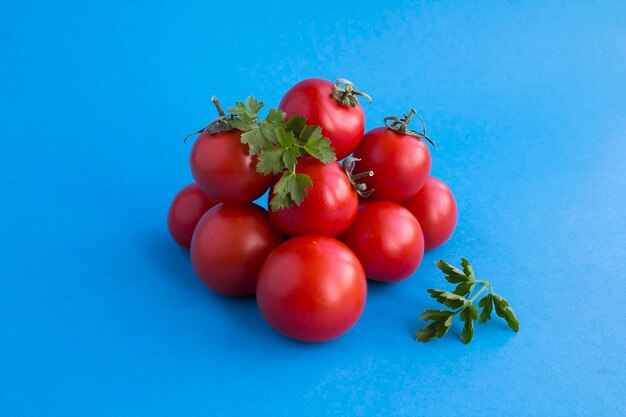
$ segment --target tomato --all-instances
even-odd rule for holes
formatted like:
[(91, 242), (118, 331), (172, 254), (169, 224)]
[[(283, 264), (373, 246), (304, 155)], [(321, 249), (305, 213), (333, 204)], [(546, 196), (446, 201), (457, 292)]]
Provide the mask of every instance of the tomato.
[[(280, 101), (279, 108), (285, 112), (288, 118), (295, 115), (301, 116), (307, 119), (307, 124), (321, 126), (323, 135), (330, 140), (338, 160), (343, 159), (355, 150), (359, 144), (363, 135), (365, 124), (364, 110), (356, 100), (355, 90), (343, 94), (352, 94), (354, 108), (347, 104), (343, 104), (333, 96), (333, 90), (340, 87), (327, 80), (314, 78), (301, 81), (288, 90)], [(353, 85), (347, 81), (346, 86), (352, 90)], [(357, 91), (357, 95), (365, 95)]]
[(413, 215), (405, 208), (396, 203), (385, 201), (373, 201), (361, 203), (357, 216), (353, 224), (342, 234), (338, 238), (353, 250), (363, 266), (368, 278), (379, 281), (388, 282), (400, 281), (410, 276), (420, 265), (424, 252), (424, 241), (420, 225)]
[(356, 323), (365, 306), (367, 286), (363, 268), (352, 251), (336, 239), (326, 236), (304, 236), (291, 239), (278, 246), (267, 258), (260, 271), (257, 286), (257, 302), (262, 315), (273, 328), (284, 335), (301, 341), (312, 342), (320, 342), (333, 339), (345, 333)]
[[(356, 216), (358, 208), (358, 196), (351, 184), (346, 173), (337, 162), (325, 164), (312, 157), (304, 157), (298, 162), (297, 173), (311, 176), (313, 185), (308, 187), (306, 196), (301, 204), (270, 212), (270, 219), (275, 226), (289, 236), (298, 236), (316, 234), (334, 236), (345, 230), (353, 221)], [(270, 201), (273, 196), (273, 186), (269, 196)]]
[(178, 192), (171, 204), (169, 208), (167, 221), (169, 231), (173, 239), (183, 248), (189, 249), (192, 237), (195, 227), (202, 215), (217, 203), (209, 198), (199, 187), (197, 184), (193, 183), (188, 185)]
[(271, 184), (273, 177), (256, 172), (257, 157), (249, 155), (248, 146), (240, 142), (241, 131), (235, 129), (228, 131), (210, 134), (205, 130), (199, 135), (194, 144), (191, 154), (190, 163), (192, 174), (197, 183), (207, 194), (211, 199), (228, 204), (247, 204), (263, 195)]
[(431, 158), (430, 153), (425, 143), (417, 137), (399, 133), (386, 127), (379, 127), (367, 132), (353, 155), (361, 160), (355, 168), (355, 173), (373, 171), (374, 175), (363, 180), (369, 190), (374, 190), (369, 198), (375, 200), (387, 200), (397, 202), (401, 202), (416, 194), (425, 183), (429, 175), (431, 167)]
[(457, 221), (458, 215), (457, 206), (452, 193), (445, 183), (434, 177), (429, 177), (422, 189), (414, 196), (402, 203), (418, 220), (422, 228), (426, 251), (440, 246), (448, 240), (454, 231)]
[(195, 272), (204, 283), (214, 291), (223, 295), (237, 297), (250, 295), (254, 294), (258, 272), (267, 256), (277, 245), (283, 241), (283, 235), (273, 227), (264, 209), (256, 205), (252, 204), (241, 206), (230, 206), (219, 204), (214, 207), (204, 214), (198, 223), (194, 232), (191, 244), (191, 259)]

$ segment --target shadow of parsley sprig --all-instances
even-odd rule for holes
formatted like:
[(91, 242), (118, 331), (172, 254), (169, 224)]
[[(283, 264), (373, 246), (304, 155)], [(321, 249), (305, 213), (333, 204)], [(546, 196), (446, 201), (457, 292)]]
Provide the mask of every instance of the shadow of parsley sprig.
[(229, 127), (242, 130), (241, 142), (249, 146), (249, 154), (258, 156), (256, 169), (258, 173), (278, 175), (283, 174), (273, 187), (274, 195), (270, 202), (271, 210), (291, 207), (294, 203), (299, 206), (307, 195), (307, 188), (313, 184), (309, 175), (297, 173), (297, 162), (299, 158), (309, 155), (326, 164), (336, 160), (336, 156), (328, 138), (324, 137), (320, 127), (306, 124), (306, 119), (300, 116), (293, 116), (287, 120), (285, 112), (272, 107), (265, 118), (261, 119), (257, 113), (265, 106), (251, 95), (245, 102), (236, 102), (235, 106), (228, 109), (229, 114), (228, 121)]
[[(519, 328), (519, 323), (507, 300), (493, 292), (492, 286), (488, 281), (476, 279), (471, 265), (467, 259), (461, 258), (462, 271), (441, 260), (434, 263), (445, 274), (444, 278), (451, 284), (458, 284), (452, 292), (436, 289), (428, 289), (430, 296), (451, 310), (439, 310), (431, 309), (424, 311), (419, 318), (424, 321), (431, 321), (424, 328), (416, 332), (416, 341), (427, 342), (433, 338), (441, 338), (447, 333), (452, 324), (454, 317), (458, 314), (460, 319), (464, 324), (461, 335), (461, 339), (464, 344), (470, 343), (474, 335), (474, 322), (479, 319), (483, 324), (491, 319), (491, 314), (494, 309), (497, 315), (505, 320), (507, 324), (513, 331), (518, 332)], [(478, 301), (478, 305), (482, 310), (479, 316), (478, 310), (474, 303), (477, 298), (487, 290), (490, 291)]]

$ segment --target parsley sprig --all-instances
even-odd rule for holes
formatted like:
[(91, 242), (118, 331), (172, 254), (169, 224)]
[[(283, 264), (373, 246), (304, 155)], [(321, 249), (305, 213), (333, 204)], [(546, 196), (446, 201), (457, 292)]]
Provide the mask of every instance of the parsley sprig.
[(282, 175), (274, 186), (274, 195), (270, 202), (271, 210), (291, 207), (293, 204), (300, 205), (306, 196), (308, 187), (312, 186), (312, 180), (308, 175), (297, 173), (297, 160), (307, 154), (326, 164), (336, 160), (336, 156), (328, 138), (324, 137), (320, 127), (306, 124), (306, 119), (299, 116), (293, 116), (287, 120), (284, 112), (272, 107), (264, 119), (260, 119), (259, 112), (265, 105), (251, 96), (244, 102), (236, 102), (235, 106), (228, 109), (230, 116), (228, 120), (229, 126), (242, 131), (241, 142), (249, 146), (250, 155), (258, 155), (257, 172), (265, 174)]
[[(509, 327), (516, 333), (519, 329), (519, 323), (507, 301), (499, 295), (493, 292), (491, 284), (487, 281), (476, 279), (472, 267), (467, 259), (461, 258), (462, 271), (441, 260), (434, 263), (445, 274), (444, 278), (451, 284), (458, 284), (453, 292), (436, 289), (428, 289), (430, 296), (451, 310), (427, 310), (419, 316), (422, 321), (431, 321), (424, 328), (416, 332), (416, 341), (427, 342), (433, 338), (441, 338), (447, 333), (451, 326), (455, 315), (459, 314), (459, 318), (464, 324), (461, 335), (461, 339), (464, 344), (470, 343), (474, 335), (474, 322), (479, 319), (483, 324), (490, 319), (494, 308), (497, 315), (504, 319)], [(474, 302), (486, 290), (490, 291), (478, 301), (478, 305), (483, 311), (479, 314)]]

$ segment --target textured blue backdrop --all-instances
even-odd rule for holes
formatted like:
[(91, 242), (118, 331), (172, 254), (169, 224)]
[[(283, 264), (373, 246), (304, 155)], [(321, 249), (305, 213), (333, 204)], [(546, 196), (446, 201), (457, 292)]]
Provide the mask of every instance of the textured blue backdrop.
[[(298, 5), (250, 1), (230, 2), (100, 1), (2, 1), (0, 11), (0, 416), (392, 415), (397, 416), (486, 415), (624, 415), (626, 328), (624, 319), (626, 238), (626, 7), (623, 2), (372, 2), (314, 2)], [(449, 244), (428, 254), (417, 274), (396, 285), (370, 285), (367, 306), (359, 323), (340, 340), (320, 345), (299, 344), (275, 334), (261, 319), (253, 299), (231, 300), (214, 295), (195, 278), (187, 254), (170, 241), (164, 220), (171, 197), (191, 180), (184, 135), (214, 117), (209, 100), (216, 93), (226, 104), (253, 94), (274, 105), (294, 82), (312, 76), (350, 79), (374, 97), (374, 105), (366, 110), (368, 128), (379, 125), (383, 117), (417, 107), (441, 149), (434, 153), (434, 174), (447, 181), (457, 196), (461, 223)], [(471, 259), (479, 276), (489, 279), (518, 312), (522, 330), (516, 335), (497, 321), (477, 328), (473, 344), (462, 346), (457, 326), (448, 337), (425, 345), (412, 341), (422, 309), (434, 306), (424, 289), (443, 283), (432, 262), (440, 258), (457, 262), (462, 255)]]

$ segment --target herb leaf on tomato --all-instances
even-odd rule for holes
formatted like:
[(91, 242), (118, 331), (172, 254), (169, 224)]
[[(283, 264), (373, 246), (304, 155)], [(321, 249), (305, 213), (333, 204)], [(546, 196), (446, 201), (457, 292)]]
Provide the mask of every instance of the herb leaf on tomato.
[(258, 172), (268, 174), (272, 174), (276, 175), (283, 171), (283, 158), (285, 150), (281, 148), (269, 147), (259, 155), (257, 164), (256, 168)]
[(329, 139), (323, 136), (322, 133), (321, 128), (317, 126), (305, 126), (300, 133), (299, 140), (304, 143), (303, 148), (307, 153), (324, 163), (328, 163), (336, 160), (334, 150), (331, 146)]
[(275, 211), (284, 208), (290, 207), (290, 203), (301, 204), (307, 193), (306, 188), (311, 186), (312, 184), (311, 178), (307, 175), (303, 174), (297, 174), (292, 171), (285, 171), (279, 181), (274, 186), (274, 191), (275, 195), (270, 202), (271, 209)]
[(300, 137), (301, 133), (304, 128), (306, 124), (306, 119), (303, 117), (296, 115), (294, 115), (287, 120), (287, 128), (293, 132)]
[(244, 131), (248, 131), (257, 126), (258, 116), (258, 112), (264, 107), (264, 103), (257, 100), (251, 96), (245, 102), (237, 101), (234, 107), (228, 108), (228, 112), (233, 116), (229, 121), (231, 127)]
[[(483, 324), (491, 319), (491, 313), (494, 308), (496, 314), (505, 320), (508, 326), (515, 332), (519, 331), (519, 323), (507, 300), (493, 292), (490, 282), (483, 280), (477, 280), (470, 262), (463, 257), (461, 261), (462, 271), (442, 260), (435, 262), (436, 266), (445, 274), (444, 278), (451, 284), (458, 284), (453, 292), (436, 289), (427, 289), (430, 296), (451, 310), (427, 310), (419, 316), (421, 320), (431, 322), (416, 332), (416, 341), (427, 342), (433, 338), (443, 337), (448, 331), (452, 323), (454, 316), (459, 315), (460, 321), (464, 323), (460, 338), (464, 344), (470, 343), (474, 336), (474, 322), (479, 319)], [(478, 307), (482, 309), (480, 316), (474, 303), (482, 293), (487, 290), (490, 292), (478, 301)]]
[(320, 127), (306, 124), (306, 119), (300, 116), (293, 116), (287, 120), (285, 112), (272, 107), (265, 118), (261, 119), (258, 114), (265, 104), (251, 96), (245, 102), (237, 101), (234, 106), (228, 109), (230, 115), (227, 119), (230, 128), (242, 130), (241, 142), (249, 146), (249, 154), (259, 156), (256, 169), (258, 173), (277, 175), (282, 173), (282, 176), (274, 188), (274, 195), (270, 204), (272, 211), (301, 204), (307, 194), (306, 189), (312, 185), (311, 178), (307, 175), (297, 173), (297, 163), (298, 159), (308, 154), (326, 164), (336, 160), (336, 155), (328, 138), (324, 137)]

